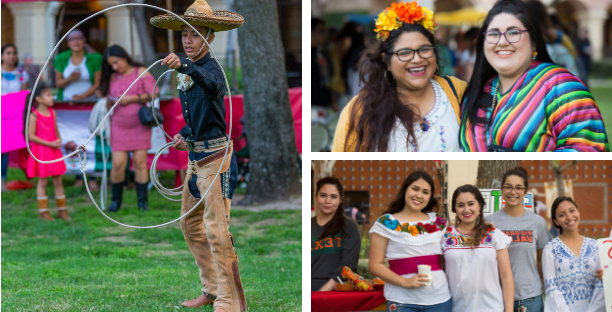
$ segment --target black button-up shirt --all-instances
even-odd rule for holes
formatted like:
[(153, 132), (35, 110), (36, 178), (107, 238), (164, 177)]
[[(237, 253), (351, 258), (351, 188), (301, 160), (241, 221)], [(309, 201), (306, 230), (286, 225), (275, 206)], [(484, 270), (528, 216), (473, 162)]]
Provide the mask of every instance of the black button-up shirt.
[(226, 90), (224, 77), (219, 66), (208, 52), (204, 57), (195, 62), (179, 56), (182, 65), (176, 70), (180, 73), (188, 75), (194, 81), (194, 85), (189, 89), (185, 91), (179, 90), (179, 95), (182, 105), (182, 112), (187, 125), (178, 132), (185, 138), (190, 140), (199, 141), (214, 139), (226, 136), (225, 107), (224, 100), (225, 90)]

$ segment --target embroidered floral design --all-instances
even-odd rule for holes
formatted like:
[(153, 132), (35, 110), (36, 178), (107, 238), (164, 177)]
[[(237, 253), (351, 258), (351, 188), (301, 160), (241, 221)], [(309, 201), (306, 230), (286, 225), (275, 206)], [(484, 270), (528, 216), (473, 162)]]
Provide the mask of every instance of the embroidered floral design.
[(444, 137), (444, 126), (440, 126), (440, 137), (442, 144), (441, 143), (442, 149), (443, 152), (446, 148), (446, 141)]
[(392, 311), (396, 311), (397, 309), (396, 304), (392, 304), (389, 306), (389, 310)]
[(410, 233), (412, 236), (416, 236), (420, 234), (427, 233), (432, 233), (443, 230), (446, 226), (446, 222), (442, 217), (436, 216), (435, 222), (424, 223), (420, 222), (415, 225), (409, 225), (409, 223), (400, 224), (399, 221), (390, 218), (390, 215), (384, 215), (378, 219), (378, 222), (382, 224), (389, 229), (394, 231)]

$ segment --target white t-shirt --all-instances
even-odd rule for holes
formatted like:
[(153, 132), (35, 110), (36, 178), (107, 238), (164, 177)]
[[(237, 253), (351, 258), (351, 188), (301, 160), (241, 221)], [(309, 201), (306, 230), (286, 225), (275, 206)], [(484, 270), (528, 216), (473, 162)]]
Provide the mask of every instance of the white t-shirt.
[(74, 95), (79, 95), (85, 92), (91, 88), (92, 84), (90, 80), (90, 75), (87, 69), (86, 64), (86, 57), (84, 57), (81, 63), (78, 65), (73, 64), (72, 60), (70, 58), (68, 65), (64, 70), (62, 74), (63, 78), (66, 79), (79, 67), (81, 75), (77, 81), (74, 81), (64, 88), (63, 93), (63, 100), (72, 100)]
[(29, 81), (29, 77), (28, 73), (20, 68), (18, 68), (10, 72), (1, 69), (2, 78), (1, 79), (1, 94), (3, 95), (7, 94), (21, 91), (21, 86)]
[(395, 127), (390, 136), (388, 152), (395, 152), (462, 152), (459, 142), (458, 135), (460, 127), (454, 110), (446, 94), (438, 83), (434, 79), (430, 79), (435, 93), (435, 104), (431, 111), (426, 114), (424, 118), (429, 126), (425, 132), (422, 128), (420, 123), (415, 123), (414, 128), (414, 132), (418, 146), (411, 142), (407, 142), (408, 132), (397, 118)]
[[(385, 258), (391, 260), (432, 255), (442, 255), (442, 250), (439, 242), (444, 234), (444, 230), (439, 230), (432, 233), (420, 233), (414, 236), (407, 232), (398, 231), (390, 229), (389, 226), (400, 225), (406, 225), (413, 226), (420, 222), (401, 222), (389, 214), (380, 217), (371, 228), (370, 233), (376, 233), (388, 239), (388, 244), (386, 249)], [(408, 304), (425, 305), (429, 306), (446, 302), (451, 298), (446, 277), (443, 270), (431, 271), (432, 279), (430, 285), (417, 288), (410, 289), (388, 283), (384, 284), (384, 295), (387, 300), (399, 303)], [(435, 213), (429, 213), (430, 223), (435, 225), (437, 217)], [(401, 277), (410, 278), (416, 275), (416, 273), (402, 275)]]
[(497, 251), (508, 247), (513, 240), (500, 230), (494, 229), (483, 238), (480, 245), (474, 249), (466, 243), (468, 236), (457, 231), (455, 227), (449, 227), (442, 238), (441, 245), (444, 254), (446, 274), (452, 298), (452, 312), (469, 311), (504, 311), (503, 293), (500, 282), (497, 258)]

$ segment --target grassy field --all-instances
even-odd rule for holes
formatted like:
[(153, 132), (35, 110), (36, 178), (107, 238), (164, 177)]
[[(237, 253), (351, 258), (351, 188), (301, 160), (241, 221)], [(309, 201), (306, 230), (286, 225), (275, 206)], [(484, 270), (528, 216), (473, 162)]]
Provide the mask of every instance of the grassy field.
[[(60, 221), (46, 222), (38, 219), (35, 190), (2, 193), (1, 202), (2, 250), (2, 311), (168, 311), (181, 309), (180, 302), (199, 296), (201, 287), (198, 270), (177, 223), (158, 229), (136, 230), (118, 226), (103, 217), (91, 203), (84, 189), (65, 187), (71, 222)], [(230, 229), (236, 240), (236, 247), (240, 260), (239, 267), (250, 311), (301, 311), (301, 210), (272, 210), (257, 212), (233, 209)], [(142, 213), (137, 209), (135, 191), (127, 189), (124, 193), (124, 204), (114, 219), (133, 225), (151, 225), (166, 222), (179, 216), (180, 203), (170, 202), (153, 190), (149, 194), (150, 212)], [(50, 209), (54, 218), (56, 214), (53, 192), (49, 187)], [(9, 169), (9, 180), (23, 177), (19, 170)], [(172, 186), (173, 176), (162, 176), (162, 184)], [(74, 178), (66, 176), (64, 185), (73, 185)], [(214, 311), (209, 306), (197, 311)], [(99, 200), (98, 192), (93, 194)]]
[(612, 88), (604, 88), (599, 87), (595, 88), (589, 88), (601, 112), (603, 119), (606, 129), (609, 142), (612, 135)]

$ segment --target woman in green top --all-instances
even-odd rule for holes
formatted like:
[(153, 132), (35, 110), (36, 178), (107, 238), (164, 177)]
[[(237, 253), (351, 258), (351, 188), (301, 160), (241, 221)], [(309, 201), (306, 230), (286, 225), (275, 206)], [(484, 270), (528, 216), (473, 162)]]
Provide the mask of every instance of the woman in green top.
[(94, 51), (85, 43), (86, 41), (82, 32), (78, 30), (74, 30), (67, 36), (69, 49), (59, 54), (54, 61), (54, 67), (56, 70), (56, 85), (59, 89), (57, 100), (61, 101), (76, 100), (95, 100), (94, 92), (99, 88), (101, 76), (102, 62), (102, 55)]

